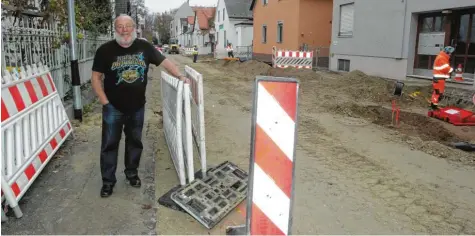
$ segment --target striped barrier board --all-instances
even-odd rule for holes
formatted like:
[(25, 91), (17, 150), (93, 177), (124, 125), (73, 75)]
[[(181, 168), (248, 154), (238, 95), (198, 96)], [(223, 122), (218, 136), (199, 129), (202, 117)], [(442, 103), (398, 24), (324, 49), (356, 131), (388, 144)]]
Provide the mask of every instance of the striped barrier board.
[(272, 63), (274, 68), (285, 68), (292, 67), (300, 69), (303, 68), (308, 69), (312, 69), (313, 60), (313, 56), (314, 52), (312, 51), (296, 51), (282, 50), (278, 50), (273, 46), (272, 53)]
[(254, 91), (254, 100), (251, 141), (251, 155), (249, 179), (249, 187), (246, 220), (247, 228), (247, 234), (254, 235), (289, 235), (291, 231), (293, 194), (294, 185), (296, 133), (298, 96), (299, 84), (296, 79), (260, 76), (256, 79)]
[(1, 110), (2, 150), (2, 200), (5, 198), (17, 217), (21, 217), (22, 213), (18, 206), (18, 202), (67, 138), (72, 132), (72, 127), (65, 111), (49, 70), (46, 66), (31, 65), (21, 69), (20, 73), (11, 73), (7, 71), (2, 79)]
[(182, 54), (187, 55), (193, 55), (194, 48), (193, 50), (192, 46), (191, 48), (189, 47), (185, 47), (187, 48), (183, 48), (182, 53)]

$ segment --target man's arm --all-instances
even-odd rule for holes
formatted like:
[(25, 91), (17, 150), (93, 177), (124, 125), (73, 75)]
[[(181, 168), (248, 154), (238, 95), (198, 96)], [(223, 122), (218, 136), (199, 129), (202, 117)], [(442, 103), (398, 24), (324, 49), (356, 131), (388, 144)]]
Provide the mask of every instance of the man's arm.
[(91, 80), (92, 87), (99, 100), (99, 102), (103, 105), (105, 105), (109, 103), (109, 102), (105, 93), (102, 87), (102, 78), (103, 74), (99, 72), (93, 71), (92, 72), (92, 82)]
[(185, 83), (189, 83), (189, 79), (188, 79), (183, 75), (180, 72), (178, 68), (174, 63), (167, 59), (165, 59), (161, 64), (167, 71), (169, 73), (173, 76), (185, 82)]
[(160, 66), (160, 65), (164, 67), (168, 73), (177, 78), (185, 82), (185, 83), (189, 83), (189, 81), (185, 76), (181, 74), (177, 66), (169, 60), (161, 53), (151, 44), (149, 43), (150, 50), (151, 54), (151, 63), (157, 65), (155, 66)]

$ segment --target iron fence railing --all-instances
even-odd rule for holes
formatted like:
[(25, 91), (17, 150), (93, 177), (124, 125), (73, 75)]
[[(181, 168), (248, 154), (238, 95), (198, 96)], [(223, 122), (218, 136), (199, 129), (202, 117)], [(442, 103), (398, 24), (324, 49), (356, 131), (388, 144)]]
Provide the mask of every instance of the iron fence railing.
[[(1, 39), (2, 61), (2, 73), (6, 70), (10, 70), (14, 68), (18, 70), (22, 66), (40, 63), (46, 65), (50, 68), (53, 78), (61, 98), (70, 95), (71, 87), (69, 44), (69, 35), (67, 27), (59, 27), (59, 24), (55, 22), (44, 22), (43, 18), (22, 16), (16, 19), (10, 16), (6, 16), (2, 18), (2, 35)], [(85, 32), (78, 33), (77, 49), (79, 64), (80, 75), (82, 84), (87, 83), (91, 77), (92, 62), (95, 52), (99, 46), (108, 41), (111, 37), (95, 35)]]
[(243, 58), (247, 58), (249, 60), (253, 59), (252, 58), (253, 50), (252, 46), (236, 46), (234, 50), (234, 56), (236, 57)]

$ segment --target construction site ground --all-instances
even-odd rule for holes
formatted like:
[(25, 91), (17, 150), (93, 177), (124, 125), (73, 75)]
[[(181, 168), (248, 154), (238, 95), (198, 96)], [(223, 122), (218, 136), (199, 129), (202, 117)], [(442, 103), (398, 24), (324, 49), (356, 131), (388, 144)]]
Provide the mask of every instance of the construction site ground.
[[(166, 55), (182, 68), (187, 64), (203, 74), (204, 87), (207, 155), (209, 165), (217, 165), (225, 161), (231, 161), (247, 171), (249, 164), (253, 83), (257, 75), (298, 78), (300, 83), (294, 208), (292, 234), (475, 234), (475, 154), (452, 148), (450, 143), (462, 141), (475, 142), (475, 127), (458, 127), (427, 117), (430, 82), (407, 83), (403, 95), (397, 102), (401, 107), (399, 127), (391, 126), (391, 104), (394, 81), (369, 76), (357, 71), (344, 74), (322, 71), (272, 68), (258, 61), (232, 62), (198, 59), (198, 63), (180, 55)], [(188, 214), (158, 205), (157, 199), (179, 183), (164, 139), (160, 95), (160, 68), (153, 68), (147, 94), (146, 126), (144, 130), (145, 149), (140, 172), (145, 185), (140, 190), (129, 187), (121, 181), (123, 166), (119, 166), (117, 174), (119, 182), (113, 195), (105, 200), (100, 198), (99, 148), (100, 142), (101, 110), (98, 104), (91, 106), (83, 124), (75, 124), (76, 139), (71, 139), (48, 166), (21, 203), (25, 213), (23, 219), (13, 219), (2, 225), (2, 234), (221, 234), (225, 234), (225, 227), (244, 224), (244, 202), (214, 228), (209, 231)], [(464, 104), (467, 109), (475, 109), (470, 104)], [(199, 162), (195, 160), (195, 168), (199, 170)]]

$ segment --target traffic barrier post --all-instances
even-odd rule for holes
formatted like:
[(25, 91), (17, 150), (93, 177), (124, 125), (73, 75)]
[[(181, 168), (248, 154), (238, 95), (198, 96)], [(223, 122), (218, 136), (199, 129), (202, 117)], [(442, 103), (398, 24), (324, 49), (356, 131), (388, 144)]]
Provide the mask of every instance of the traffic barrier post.
[(299, 83), (296, 79), (264, 76), (258, 76), (255, 82), (253, 111), (252, 115), (251, 152), (246, 217), (246, 225), (227, 227), (227, 235), (291, 235), (291, 230), (295, 180), (295, 151), (297, 136), (298, 93)]

